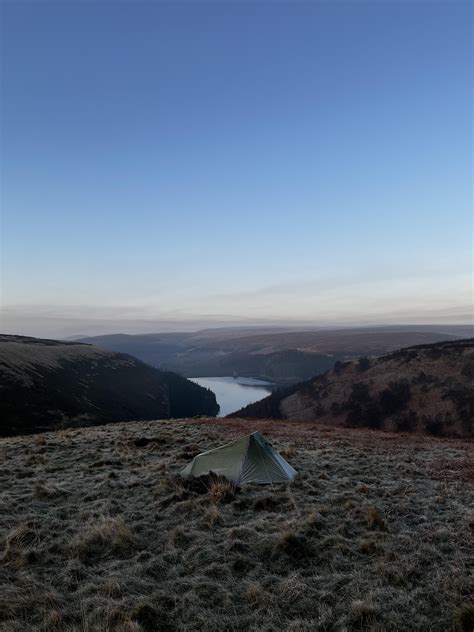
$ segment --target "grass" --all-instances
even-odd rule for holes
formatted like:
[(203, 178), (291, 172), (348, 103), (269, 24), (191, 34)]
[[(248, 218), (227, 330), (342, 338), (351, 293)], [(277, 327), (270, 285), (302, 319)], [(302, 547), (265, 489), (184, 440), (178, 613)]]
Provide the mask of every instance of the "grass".
[[(69, 632), (218, 630), (266, 632), (281, 629), (293, 632), (342, 630), (466, 632), (473, 629), (472, 574), (469, 557), (474, 519), (467, 509), (473, 505), (471, 443), (462, 441), (349, 429), (335, 429), (308, 423), (202, 419), (126, 424), (74, 430), (0, 440), (0, 631), (6, 632), (63, 630)], [(271, 439), (300, 474), (293, 484), (270, 487), (248, 486), (239, 489), (217, 476), (186, 482), (177, 475), (192, 455), (258, 429)]]
[(234, 499), (236, 491), (235, 485), (223, 477), (219, 477), (211, 476), (208, 487), (208, 491), (211, 501), (216, 504), (221, 504), (230, 502)]

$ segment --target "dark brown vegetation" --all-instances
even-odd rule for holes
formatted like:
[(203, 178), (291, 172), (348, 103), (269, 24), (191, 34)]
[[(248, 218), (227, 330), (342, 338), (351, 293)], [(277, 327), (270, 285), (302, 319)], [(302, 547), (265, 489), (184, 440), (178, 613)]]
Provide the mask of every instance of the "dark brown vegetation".
[(375, 428), (401, 432), (420, 432), (438, 436), (473, 436), (474, 404), (474, 339), (461, 341), (451, 341), (407, 348), (375, 358), (364, 357), (352, 362), (337, 362), (332, 370), (312, 380), (276, 391), (266, 398), (232, 414), (231, 417), (245, 417), (299, 420), (315, 420), (328, 424)]
[[(363, 429), (341, 429), (312, 423), (202, 419), (118, 424), (0, 440), (0, 631), (52, 630), (101, 632), (180, 631), (308, 631), (371, 630), (379, 632), (407, 630), (440, 632), (471, 629), (473, 613), (469, 602), (473, 587), (469, 564), (473, 517), (468, 510), (473, 501), (472, 443), (417, 435), (399, 435)], [(300, 473), (294, 484), (271, 487), (246, 486), (238, 490), (225, 480), (209, 477), (187, 482), (176, 476), (192, 455), (255, 430), (262, 431)]]
[(30, 433), (48, 429), (94, 425), (119, 421), (217, 414), (218, 410), (215, 395), (210, 391), (176, 374), (157, 370), (128, 355), (106, 351), (90, 345), (18, 336), (1, 335), (0, 343), (0, 436)]

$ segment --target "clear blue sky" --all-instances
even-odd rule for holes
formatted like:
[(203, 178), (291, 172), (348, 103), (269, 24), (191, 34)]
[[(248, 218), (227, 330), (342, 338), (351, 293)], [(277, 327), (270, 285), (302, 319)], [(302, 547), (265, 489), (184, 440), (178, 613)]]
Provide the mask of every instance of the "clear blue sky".
[(3, 283), (4, 329), (26, 333), (66, 334), (110, 330), (160, 329), (149, 322), (199, 323), (289, 321), (328, 323), (466, 321), (472, 296), (471, 129), (472, 64), (471, 57), (472, 14), (469, 2), (102, 2), (2, 2), (3, 55), (2, 118), (3, 144)]

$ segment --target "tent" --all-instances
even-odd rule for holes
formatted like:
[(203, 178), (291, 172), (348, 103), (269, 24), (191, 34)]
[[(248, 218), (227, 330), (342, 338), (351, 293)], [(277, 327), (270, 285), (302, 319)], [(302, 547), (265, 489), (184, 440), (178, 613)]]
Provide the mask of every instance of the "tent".
[(225, 477), (237, 485), (253, 482), (261, 484), (267, 484), (291, 481), (296, 477), (297, 473), (272, 446), (260, 432), (254, 432), (233, 442), (218, 448), (197, 455), (181, 473), (183, 478), (196, 477), (212, 473)]

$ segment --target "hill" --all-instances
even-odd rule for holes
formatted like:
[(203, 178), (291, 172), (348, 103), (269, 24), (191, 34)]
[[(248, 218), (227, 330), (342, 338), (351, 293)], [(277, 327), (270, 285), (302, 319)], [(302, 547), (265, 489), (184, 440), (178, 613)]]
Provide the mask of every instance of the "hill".
[(474, 330), (466, 326), (421, 326), (347, 328), (343, 329), (320, 329), (311, 330), (284, 328), (280, 329), (263, 327), (210, 329), (194, 332), (136, 335), (119, 334), (93, 337), (81, 340), (106, 349), (130, 354), (158, 368), (175, 371), (188, 377), (227, 376), (236, 373), (241, 376), (253, 377), (280, 383), (294, 383), (325, 372), (337, 362), (366, 355), (379, 355), (403, 347), (465, 337)]
[(48, 429), (99, 424), (119, 421), (217, 414), (218, 407), (213, 393), (178, 375), (157, 370), (128, 355), (103, 350), (93, 346), (81, 343), (2, 335), (0, 341), (0, 436), (34, 432)]
[[(472, 630), (470, 551), (472, 521), (466, 508), (473, 505), (471, 445), (462, 441), (352, 429), (338, 429), (311, 423), (211, 419), (140, 422), (53, 432), (32, 437), (0, 438), (0, 629), (9, 632), (37, 630), (147, 632), (246, 630), (250, 632), (280, 630), (295, 632), (350, 630), (437, 632)], [(261, 430), (300, 473), (293, 484), (270, 487), (251, 485), (238, 490), (223, 486), (185, 485), (175, 476), (197, 452), (216, 447), (254, 430)]]
[(313, 420), (332, 425), (361, 426), (396, 431), (413, 431), (452, 436), (472, 436), (474, 413), (474, 339), (456, 341), (450, 341), (407, 348), (375, 358), (361, 358), (356, 361), (338, 362), (331, 371), (299, 385), (276, 391), (266, 398), (230, 415), (232, 417), (276, 418), (294, 420)]

